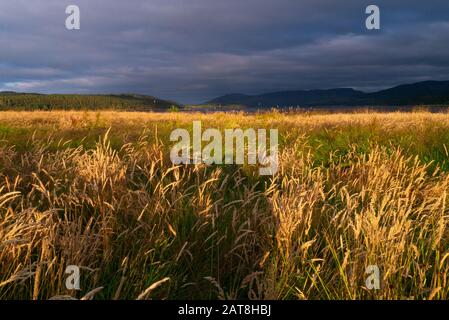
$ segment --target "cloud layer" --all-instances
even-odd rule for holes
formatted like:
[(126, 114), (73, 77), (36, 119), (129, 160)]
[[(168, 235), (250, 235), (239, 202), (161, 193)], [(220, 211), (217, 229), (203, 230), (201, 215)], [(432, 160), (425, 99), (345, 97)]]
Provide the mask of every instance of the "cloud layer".
[[(329, 1), (325, 0), (146, 0), (119, 1), (97, 0), (0, 0), (0, 90), (44, 92), (72, 92), (89, 93), (132, 92), (155, 95), (184, 102), (200, 102), (219, 95), (236, 92), (255, 93), (278, 90), (341, 87), (375, 90), (401, 83), (432, 79), (438, 80), (449, 79), (449, 1), (432, 0), (432, 4), (416, 0), (403, 1), (391, 0), (366, 1), (362, 0)], [(365, 27), (365, 7), (374, 3), (381, 8), (381, 31), (367, 31)], [(65, 8), (71, 4), (79, 5), (81, 12), (81, 31), (68, 31), (65, 27)]]

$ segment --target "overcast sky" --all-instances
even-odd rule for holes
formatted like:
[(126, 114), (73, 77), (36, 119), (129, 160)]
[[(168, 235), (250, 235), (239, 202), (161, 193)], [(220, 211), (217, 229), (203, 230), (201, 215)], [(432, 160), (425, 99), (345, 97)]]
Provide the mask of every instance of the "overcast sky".
[[(317, 89), (348, 87), (371, 91), (399, 84), (424, 80), (449, 80), (449, 0), (370, 0), (149, 0), (0, 0), (0, 90), (52, 93), (116, 93), (133, 92), (173, 99), (184, 103), (201, 102), (229, 92), (254, 94), (278, 90)], [(381, 31), (368, 31), (365, 27), (365, 8), (372, 3), (381, 8)], [(81, 30), (69, 31), (65, 28), (65, 8), (71, 4), (77, 4), (81, 11)]]

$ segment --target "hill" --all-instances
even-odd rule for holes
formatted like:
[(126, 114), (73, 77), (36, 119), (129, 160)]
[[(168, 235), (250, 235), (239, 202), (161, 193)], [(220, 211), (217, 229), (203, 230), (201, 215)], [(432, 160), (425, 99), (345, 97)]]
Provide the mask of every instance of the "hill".
[(174, 106), (179, 107), (178, 103), (172, 101), (164, 100), (151, 96), (131, 94), (105, 95), (87, 95), (65, 94), (53, 94), (47, 95), (30, 93), (0, 92), (0, 110), (82, 110), (87, 109), (92, 110), (113, 109), (139, 111), (166, 110)]
[(342, 88), (326, 90), (309, 90), (287, 91), (276, 92), (258, 95), (253, 95), (235, 94), (219, 97), (207, 102), (207, 104), (220, 105), (242, 105), (253, 108), (267, 108), (275, 106), (284, 107), (299, 107), (358, 106), (368, 105), (375, 106), (400, 106), (424, 104), (435, 105), (449, 104), (449, 81), (426, 81), (413, 84), (402, 85), (392, 88), (372, 93), (367, 93), (349, 88)]

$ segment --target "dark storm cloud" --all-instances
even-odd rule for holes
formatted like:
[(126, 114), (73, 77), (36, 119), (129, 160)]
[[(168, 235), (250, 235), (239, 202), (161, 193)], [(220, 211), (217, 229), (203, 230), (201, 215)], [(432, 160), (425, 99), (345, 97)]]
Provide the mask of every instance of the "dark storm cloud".
[[(346, 87), (373, 90), (401, 83), (432, 79), (449, 79), (449, 1), (433, 0), (431, 4), (422, 1), (304, 0), (137, 0), (126, 1), (88, 0), (14, 0), (0, 0), (0, 90), (47, 92), (136, 92), (180, 100), (181, 102), (202, 101), (222, 94), (234, 92), (255, 93), (274, 90)], [(365, 7), (371, 3), (381, 7), (381, 30), (372, 32), (365, 30)], [(65, 29), (65, 7), (71, 4), (77, 4), (81, 10), (81, 31), (69, 31)]]

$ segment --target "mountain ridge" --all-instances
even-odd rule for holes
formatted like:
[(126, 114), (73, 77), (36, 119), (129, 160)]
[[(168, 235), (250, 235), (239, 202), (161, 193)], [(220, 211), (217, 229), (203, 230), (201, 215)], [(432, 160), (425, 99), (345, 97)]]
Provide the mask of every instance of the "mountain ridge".
[(401, 106), (423, 104), (438, 105), (445, 104), (449, 104), (449, 81), (424, 81), (415, 83), (398, 85), (394, 87), (370, 93), (349, 88), (322, 89), (308, 90), (294, 90), (273, 92), (256, 95), (249, 95), (237, 93), (221, 96), (206, 102), (206, 104), (219, 105), (243, 105), (247, 107), (252, 107), (267, 108), (276, 106), (283, 107), (301, 107), (358, 106), (364, 105), (381, 106)]

